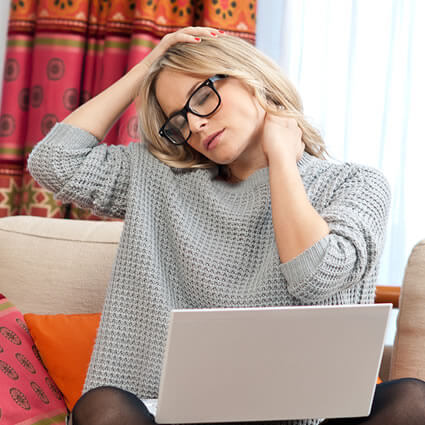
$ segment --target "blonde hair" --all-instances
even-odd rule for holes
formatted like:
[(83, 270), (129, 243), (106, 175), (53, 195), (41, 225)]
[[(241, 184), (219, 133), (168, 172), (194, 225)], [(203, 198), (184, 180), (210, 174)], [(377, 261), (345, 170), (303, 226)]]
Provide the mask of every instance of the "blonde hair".
[(155, 85), (161, 71), (165, 68), (205, 79), (217, 74), (224, 74), (238, 79), (252, 89), (258, 102), (265, 111), (272, 114), (282, 114), (286, 116), (295, 118), (302, 131), (302, 140), (305, 144), (305, 151), (318, 158), (325, 159), (324, 154), (329, 156), (319, 132), (308, 123), (304, 116), (302, 102), (295, 88), (283, 74), (281, 68), (277, 64), (248, 42), (233, 36), (228, 35), (215, 38), (207, 38), (198, 43), (177, 43), (172, 46), (151, 65), (140, 88), (138, 101), (139, 127), (141, 137), (148, 146), (148, 150), (157, 158), (171, 167), (178, 168), (209, 168), (219, 166), (219, 175), (229, 179), (231, 175), (228, 166), (215, 163), (194, 149), (187, 143), (180, 145), (174, 145), (157, 133), (167, 118), (160, 106), (155, 95)]

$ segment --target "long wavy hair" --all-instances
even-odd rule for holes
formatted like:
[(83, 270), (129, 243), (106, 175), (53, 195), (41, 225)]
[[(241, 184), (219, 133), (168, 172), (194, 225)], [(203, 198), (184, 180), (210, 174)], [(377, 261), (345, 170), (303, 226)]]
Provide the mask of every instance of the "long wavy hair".
[(194, 149), (188, 143), (181, 145), (174, 145), (159, 135), (159, 129), (167, 118), (160, 106), (155, 94), (155, 86), (160, 73), (164, 68), (206, 79), (217, 74), (225, 74), (230, 77), (237, 78), (251, 88), (260, 105), (266, 112), (295, 118), (302, 131), (302, 140), (305, 144), (305, 151), (314, 156), (323, 159), (329, 155), (320, 134), (305, 118), (301, 99), (295, 88), (285, 76), (277, 64), (248, 42), (240, 38), (228, 35), (215, 38), (207, 38), (198, 43), (177, 43), (172, 46), (150, 66), (138, 92), (137, 106), (139, 119), (139, 129), (142, 139), (148, 146), (148, 150), (161, 161), (171, 167), (184, 169), (193, 168), (207, 168), (218, 167), (218, 175), (227, 180), (232, 178), (229, 166), (217, 164)]

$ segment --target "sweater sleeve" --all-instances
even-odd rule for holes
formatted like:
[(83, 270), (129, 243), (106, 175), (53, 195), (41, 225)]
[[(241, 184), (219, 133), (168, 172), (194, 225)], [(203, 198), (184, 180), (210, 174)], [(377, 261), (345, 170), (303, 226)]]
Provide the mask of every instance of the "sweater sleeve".
[(342, 183), (338, 185), (328, 205), (321, 210), (320, 215), (329, 225), (330, 233), (293, 259), (288, 262), (280, 264), (281, 270), (288, 284), (288, 291), (295, 297), (307, 303), (317, 303), (330, 297), (339, 291), (357, 284), (365, 278), (378, 263), (382, 252), (385, 240), (385, 234), (391, 199), (390, 187), (386, 178), (378, 169), (362, 166), (353, 167)]
[(91, 210), (95, 215), (124, 218), (130, 178), (130, 154), (129, 147), (100, 144), (97, 138), (88, 132), (65, 123), (57, 123), (46, 136), (33, 149), (28, 159), (28, 169), (33, 178), (43, 187), (54, 193), (54, 198), (65, 203), (73, 202), (82, 208)]

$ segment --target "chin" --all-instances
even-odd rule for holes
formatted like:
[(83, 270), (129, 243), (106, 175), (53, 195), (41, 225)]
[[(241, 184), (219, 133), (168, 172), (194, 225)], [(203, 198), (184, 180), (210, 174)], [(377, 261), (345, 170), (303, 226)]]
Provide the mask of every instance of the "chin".
[(240, 152), (236, 152), (230, 151), (229, 153), (229, 150), (223, 152), (222, 150), (220, 153), (218, 149), (216, 149), (220, 147), (218, 145), (217, 148), (210, 154), (215, 158), (211, 158), (211, 161), (212, 160), (218, 164), (223, 165), (229, 165), (233, 163), (240, 156)]
[(234, 161), (233, 157), (232, 159), (227, 160), (223, 160), (211, 159), (213, 161), (218, 165), (231, 165)]

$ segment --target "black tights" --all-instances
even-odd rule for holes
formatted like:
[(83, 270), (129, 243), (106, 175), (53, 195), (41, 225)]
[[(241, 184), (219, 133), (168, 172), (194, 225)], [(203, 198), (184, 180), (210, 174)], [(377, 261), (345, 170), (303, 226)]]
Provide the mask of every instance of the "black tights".
[[(321, 424), (332, 425), (358, 425), (362, 424), (373, 425), (425, 425), (425, 382), (414, 378), (404, 378), (397, 380), (389, 381), (377, 385), (370, 415), (366, 417), (335, 419), (327, 419)], [(115, 387), (103, 386), (91, 390), (84, 394), (77, 402), (72, 412), (72, 425), (151, 425), (156, 423), (153, 416), (149, 412), (142, 401), (138, 397), (131, 393)]]

